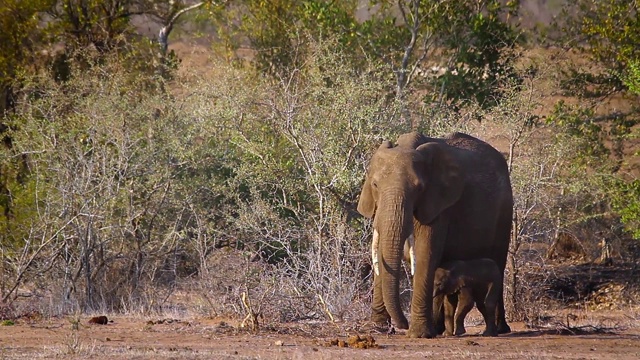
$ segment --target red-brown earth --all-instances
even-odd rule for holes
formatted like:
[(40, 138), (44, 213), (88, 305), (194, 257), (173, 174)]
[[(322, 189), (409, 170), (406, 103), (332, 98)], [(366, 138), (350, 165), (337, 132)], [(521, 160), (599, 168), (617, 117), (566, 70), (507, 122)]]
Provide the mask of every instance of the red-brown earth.
[[(443, 357), (461, 359), (640, 359), (640, 338), (639, 313), (637, 309), (624, 311), (565, 311), (547, 319), (540, 328), (528, 328), (522, 323), (512, 323), (513, 332), (494, 338), (479, 337), (483, 327), (477, 313), (467, 318), (468, 334), (458, 337), (427, 339), (408, 339), (401, 330), (392, 335), (376, 332), (368, 322), (346, 323), (301, 323), (277, 325), (251, 332), (239, 328), (238, 323), (228, 319), (214, 319), (198, 318), (182, 319), (109, 316), (110, 321), (107, 325), (89, 324), (89, 316), (80, 319), (79, 323), (68, 318), (36, 319), (15, 319), (14, 325), (0, 326), (0, 357), (5, 358), (50, 358), (55, 357), (144, 359), (173, 358), (200, 359), (357, 359), (422, 358)], [(338, 341), (348, 342), (350, 336), (361, 336), (365, 349), (337, 346)]]

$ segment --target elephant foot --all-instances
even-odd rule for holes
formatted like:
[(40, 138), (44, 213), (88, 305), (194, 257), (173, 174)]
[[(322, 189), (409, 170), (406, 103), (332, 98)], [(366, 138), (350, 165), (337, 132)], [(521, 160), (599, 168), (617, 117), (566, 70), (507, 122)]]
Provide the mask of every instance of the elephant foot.
[(443, 336), (448, 337), (449, 337), (453, 336), (453, 332), (451, 331), (449, 331), (445, 330), (443, 334)]
[(446, 328), (444, 321), (441, 321), (437, 320), (435, 326), (435, 335), (438, 335), (445, 334)]
[(389, 315), (385, 312), (386, 313), (378, 314), (375, 313), (371, 315), (371, 320), (375, 325), (378, 328), (383, 329), (386, 331), (391, 325), (391, 319)]
[(511, 331), (511, 329), (509, 325), (505, 322), (502, 322), (498, 324), (497, 331), (498, 334), (503, 334), (510, 333)]
[(482, 333), (482, 336), (487, 337), (494, 337), (498, 336), (498, 332), (495, 329), (491, 330), (487, 329)]
[(426, 322), (422, 321), (412, 321), (411, 325), (407, 332), (407, 336), (411, 338), (435, 338), (435, 331), (427, 326)]
[(405, 319), (401, 319), (398, 321), (393, 321), (394, 325), (399, 329), (405, 330), (410, 328), (408, 322), (405, 317)]
[(455, 332), (455, 336), (459, 336), (464, 334), (466, 333), (466, 329), (463, 327), (459, 327), (457, 328), (456, 328)]

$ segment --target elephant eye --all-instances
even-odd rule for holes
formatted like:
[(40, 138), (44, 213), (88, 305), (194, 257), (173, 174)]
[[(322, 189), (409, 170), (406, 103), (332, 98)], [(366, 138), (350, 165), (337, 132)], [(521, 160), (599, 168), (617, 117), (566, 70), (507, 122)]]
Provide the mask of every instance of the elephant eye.
[(373, 181), (375, 182), (372, 182), (372, 186), (377, 189), (378, 187), (378, 186), (377, 182)]

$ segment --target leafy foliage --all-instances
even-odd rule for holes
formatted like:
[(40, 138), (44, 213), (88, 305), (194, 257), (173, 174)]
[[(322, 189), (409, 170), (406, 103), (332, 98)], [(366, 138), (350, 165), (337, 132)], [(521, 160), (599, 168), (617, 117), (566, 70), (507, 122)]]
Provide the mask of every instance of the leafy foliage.
[[(40, 13), (51, 6), (52, 0), (29, 0), (25, 1), (15, 0), (9, 0), (0, 5), (0, 113), (11, 107), (11, 80), (17, 75), (24, 71), (35, 58), (36, 45), (44, 34), (39, 30)], [(4, 131), (2, 123), (0, 125), (0, 134)]]
[[(573, 64), (564, 71), (562, 85), (566, 95), (575, 96), (584, 101), (571, 109), (562, 102), (557, 104), (553, 115), (550, 119), (574, 137), (583, 141), (576, 164), (590, 165), (584, 169), (597, 172), (607, 180), (594, 182), (598, 190), (594, 191), (606, 194), (610, 200), (603, 201), (607, 210), (617, 214), (630, 232), (637, 233), (637, 222), (631, 215), (635, 206), (634, 193), (636, 178), (632, 175), (627, 175), (620, 169), (628, 169), (626, 155), (629, 151), (630, 140), (637, 137), (637, 126), (640, 122), (640, 118), (637, 106), (628, 106), (623, 110), (615, 109), (606, 114), (598, 108), (613, 96), (622, 96), (634, 102), (638, 95), (634, 79), (634, 64), (639, 55), (638, 39), (640, 32), (637, 1), (619, 0), (596, 1), (584, 0), (574, 4), (569, 4), (562, 15), (566, 20), (562, 27), (566, 43), (590, 57), (598, 66), (585, 67)], [(626, 194), (632, 195), (628, 201)]]
[(615, 185), (615, 191), (613, 200), (612, 198), (613, 207), (618, 213), (627, 230), (630, 232), (635, 239), (640, 240), (640, 199), (640, 179), (636, 179), (632, 181), (618, 181)]
[[(30, 178), (38, 191), (12, 192), (15, 210), (22, 203), (39, 211), (24, 214), (24, 224), (15, 219), (4, 219), (3, 226), (12, 232), (0, 238), (5, 249), (4, 258), (14, 276), (6, 299), (28, 274), (56, 273), (56, 296), (66, 309), (118, 308), (123, 301), (141, 307), (151, 306), (148, 292), (157, 281), (170, 286), (163, 291), (171, 291), (175, 278), (203, 271), (209, 253), (225, 245), (248, 251), (275, 265), (287, 260), (300, 274), (310, 274), (311, 267), (325, 268), (330, 265), (321, 260), (337, 245), (357, 249), (363, 246), (361, 236), (345, 228), (344, 220), (353, 221), (353, 206), (366, 155), (377, 134), (389, 136), (387, 122), (390, 118), (375, 65), (363, 76), (353, 77), (350, 70), (337, 65), (344, 59), (330, 51), (336, 43), (329, 41), (316, 44), (302, 67), (289, 78), (278, 81), (265, 81), (258, 75), (219, 64), (219, 76), (213, 83), (194, 78), (181, 78), (184, 83), (174, 83), (176, 95), (163, 91), (164, 86), (149, 87), (145, 75), (121, 60), (120, 55), (101, 56), (81, 73), (60, 84), (45, 74), (32, 80), (24, 90), (17, 113), (11, 117), (13, 147), (7, 150), (6, 157), (28, 156)], [(297, 287), (311, 294), (327, 294), (331, 278), (317, 278)], [(19, 223), (24, 231), (15, 231)]]
[[(414, 77), (417, 69), (440, 65), (447, 69), (445, 76), (424, 78), (418, 86), (437, 89), (429, 92), (432, 101), (441, 101), (442, 97), (455, 102), (471, 98), (487, 106), (495, 105), (499, 98), (499, 87), (514, 75), (512, 67), (513, 55), (505, 51), (517, 44), (517, 32), (503, 20), (505, 14), (515, 14), (516, 2), (505, 4), (494, 0), (445, 2), (435, 1), (372, 1), (367, 13), (356, 17), (357, 1), (338, 2), (321, 0), (295, 1), (281, 0), (272, 2), (248, 1), (233, 3), (213, 15), (228, 44), (235, 49), (245, 45), (245, 38), (255, 53), (255, 62), (260, 70), (276, 75), (296, 67), (304, 57), (300, 56), (307, 42), (330, 38), (337, 39), (336, 47), (345, 53), (349, 63), (367, 65), (361, 59), (374, 59), (386, 62), (396, 77), (396, 92), (399, 97)], [(231, 13), (239, 20), (229, 22), (228, 17)]]
[(577, 23), (572, 24), (584, 37), (596, 61), (604, 63), (608, 69), (617, 69), (620, 65), (625, 64), (631, 59), (638, 58), (640, 50), (639, 46), (640, 40), (640, 20), (637, 15), (639, 9), (636, 1), (624, 0), (617, 0), (595, 1), (590, 0), (580, 2), (580, 14), (576, 17)]
[[(501, 98), (500, 89), (503, 84), (511, 83), (515, 78), (515, 72), (512, 66), (516, 54), (510, 52), (518, 43), (518, 32), (503, 20), (505, 16), (515, 15), (517, 3), (509, 2), (504, 5), (498, 1), (489, 1), (473, 2), (461, 1), (448, 3), (426, 1), (421, 14), (424, 18), (425, 33), (432, 37), (431, 41), (437, 46), (444, 45), (445, 53), (450, 55), (447, 61), (448, 70), (435, 84), (444, 90), (447, 98), (455, 102), (465, 101), (471, 99), (485, 107), (495, 106)], [(438, 51), (437, 47), (433, 51)]]
[(50, 13), (53, 18), (59, 20), (52, 24), (54, 32), (64, 41), (66, 46), (81, 48), (91, 45), (99, 52), (103, 53), (115, 47), (118, 41), (123, 40), (122, 35), (131, 30), (130, 23), (131, 10), (130, 6), (133, 1), (103, 0), (60, 0), (51, 8)]
[[(602, 66), (598, 71), (586, 71), (579, 69), (569, 69), (567, 76), (569, 80), (565, 87), (573, 92), (580, 91), (586, 96), (602, 96), (623, 90), (623, 85), (616, 74), (624, 70), (628, 63), (639, 57), (640, 53), (639, 41), (640, 33), (640, 22), (637, 16), (638, 10), (636, 1), (626, 0), (609, 0), (603, 1), (583, 0), (574, 5), (569, 5), (564, 11), (562, 17), (567, 19), (565, 24), (561, 24), (564, 34), (564, 40), (568, 45), (579, 49), (592, 57), (594, 61)], [(592, 85), (588, 90), (586, 85)]]
[[(613, 199), (613, 206), (619, 212), (622, 221), (627, 229), (636, 239), (640, 239), (640, 181), (637, 177), (630, 181), (620, 181), (614, 188), (618, 190)], [(640, 62), (636, 59), (630, 59), (625, 74), (621, 76), (623, 82), (628, 87), (629, 91), (640, 96)], [(635, 128), (635, 132), (631, 132), (628, 136), (629, 140), (640, 136), (639, 129)], [(635, 155), (637, 156), (640, 152), (637, 151)]]
[(636, 59), (633, 59), (629, 61), (625, 74), (622, 75), (622, 80), (631, 92), (637, 95), (640, 95), (640, 61)]
[[(25, 89), (25, 95), (12, 122), (13, 156), (28, 156), (29, 174), (38, 188), (36, 204), (38, 208), (21, 233), (12, 233), (8, 236), (20, 236), (18, 244), (31, 244), (37, 248), (29, 252), (29, 261), (25, 262), (24, 254), (14, 256), (6, 254), (17, 275), (27, 271), (43, 271), (40, 256), (52, 256), (53, 263), (46, 265), (60, 271), (60, 297), (68, 299), (73, 296), (86, 308), (96, 308), (98, 301), (111, 292), (130, 291), (129, 295), (135, 295), (142, 274), (137, 270), (130, 274), (128, 287), (105, 280), (110, 263), (141, 269), (144, 254), (152, 251), (147, 248), (157, 226), (163, 226), (153, 221), (163, 209), (162, 204), (171, 175), (169, 166), (163, 169), (157, 166), (168, 162), (166, 152), (157, 145), (165, 143), (152, 134), (162, 134), (156, 126), (166, 128), (168, 124), (153, 120), (150, 108), (159, 97), (151, 95), (146, 102), (140, 102), (139, 92), (143, 89), (149, 95), (149, 90), (144, 84), (126, 76), (111, 77), (109, 82), (104, 81), (106, 73), (127, 74), (121, 67), (107, 69), (95, 65), (80, 77), (69, 78), (70, 83), (58, 85), (45, 78), (37, 80)], [(134, 256), (129, 264), (118, 255), (123, 251)], [(162, 242), (153, 249), (161, 253), (166, 244)], [(74, 293), (81, 283), (85, 290), (83, 294)], [(17, 197), (14, 202), (18, 203), (32, 199)], [(140, 159), (147, 157), (154, 160), (150, 165)]]

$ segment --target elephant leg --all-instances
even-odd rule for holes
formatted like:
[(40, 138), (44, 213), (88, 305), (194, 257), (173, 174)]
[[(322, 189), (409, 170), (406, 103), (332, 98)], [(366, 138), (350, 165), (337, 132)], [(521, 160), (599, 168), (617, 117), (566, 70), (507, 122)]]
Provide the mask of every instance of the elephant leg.
[(485, 336), (498, 336), (498, 330), (495, 323), (496, 319), (496, 305), (492, 306), (487, 303), (485, 307), (485, 312), (483, 313), (483, 317), (486, 325), (485, 330), (482, 335)]
[(439, 335), (444, 334), (445, 330), (446, 330), (444, 312), (444, 306), (443, 306), (439, 308), (438, 312), (438, 316), (434, 316), (435, 335)]
[(433, 302), (433, 316), (435, 325), (436, 335), (444, 334), (445, 330), (444, 303), (445, 295), (441, 294), (434, 297)]
[(501, 291), (500, 297), (497, 304), (495, 314), (495, 320), (497, 320), (497, 330), (499, 334), (511, 333), (511, 329), (506, 320), (506, 315), (504, 305), (504, 296)]
[(446, 237), (448, 222), (440, 217), (428, 226), (424, 226), (414, 221), (414, 230), (416, 261), (416, 273), (413, 280), (413, 291), (411, 306), (411, 322), (406, 336), (416, 338), (432, 338), (436, 336), (435, 328), (433, 318), (433, 301), (434, 277), (436, 269), (440, 262)]
[(372, 311), (371, 319), (375, 324), (376, 326), (387, 329), (391, 322), (391, 318), (385, 307), (383, 299), (382, 290), (382, 285), (380, 276), (374, 275), (374, 284), (373, 288)]
[(485, 329), (481, 336), (497, 336), (496, 317), (497, 301), (493, 302), (487, 302), (482, 298), (476, 298), (476, 305), (479, 311), (482, 315), (485, 322)]
[(445, 329), (444, 336), (453, 336), (454, 334), (455, 327), (454, 323), (454, 319), (456, 311), (457, 303), (457, 294), (447, 295), (444, 304), (444, 321)]
[(509, 243), (511, 235), (511, 224), (513, 220), (513, 204), (507, 203), (500, 213), (498, 221), (496, 240), (499, 244), (503, 244), (495, 255), (494, 260), (500, 270), (501, 279), (496, 314), (497, 330), (499, 334), (510, 333), (511, 329), (507, 323), (504, 302), (504, 295), (503, 278), (507, 260), (508, 257)]
[[(485, 320), (486, 320), (486, 309), (485, 305), (484, 300), (483, 298), (478, 298), (474, 297), (476, 306), (478, 310), (482, 315)], [(494, 320), (495, 322), (495, 317)]]
[(483, 311), (482, 312), (486, 325), (485, 330), (482, 335), (485, 336), (497, 336), (499, 332), (497, 325), (496, 327), (497, 311), (501, 286), (493, 284), (489, 286), (488, 291), (484, 300), (479, 301), (478, 307), (480, 310), (480, 302), (482, 302)]
[(467, 315), (472, 309), (474, 305), (473, 296), (471, 289), (467, 288), (462, 288), (459, 293), (458, 298), (458, 302), (455, 314), (455, 330), (454, 334), (457, 336), (466, 333), (466, 330), (464, 326), (464, 321)]

